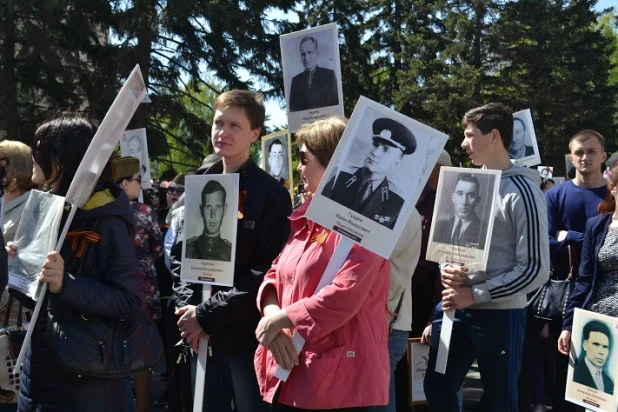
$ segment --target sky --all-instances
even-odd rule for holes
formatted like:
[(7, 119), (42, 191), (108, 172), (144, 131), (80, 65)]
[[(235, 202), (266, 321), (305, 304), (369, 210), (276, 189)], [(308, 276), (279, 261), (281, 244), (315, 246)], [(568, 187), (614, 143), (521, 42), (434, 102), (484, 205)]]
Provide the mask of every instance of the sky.
[[(280, 107), (280, 102), (273, 100), (269, 100), (265, 102), (266, 113), (269, 119), (266, 123), (271, 130), (279, 130), (287, 127), (287, 119), (285, 110)], [(613, 7), (618, 7), (618, 0), (599, 0), (595, 8), (598, 12)], [(278, 15), (275, 17), (279, 18), (282, 16)]]

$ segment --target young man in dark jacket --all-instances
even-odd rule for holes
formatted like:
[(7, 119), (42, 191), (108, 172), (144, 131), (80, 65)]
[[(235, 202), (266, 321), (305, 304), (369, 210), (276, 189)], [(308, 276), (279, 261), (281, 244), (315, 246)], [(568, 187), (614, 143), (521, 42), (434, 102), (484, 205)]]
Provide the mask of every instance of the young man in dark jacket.
[[(235, 410), (240, 412), (261, 410), (262, 402), (254, 370), (253, 359), (258, 343), (253, 334), (261, 317), (255, 304), (258, 289), (265, 274), (287, 240), (289, 233), (288, 217), (291, 212), (291, 204), (288, 192), (273, 178), (250, 159), (250, 146), (259, 138), (264, 118), (264, 107), (259, 97), (248, 91), (232, 90), (219, 96), (214, 105), (214, 115), (211, 138), (215, 152), (223, 159), (207, 170), (205, 174), (238, 173), (240, 178), (234, 288), (212, 287), (212, 298), (195, 306), (200, 297), (194, 285), (189, 292), (185, 287), (179, 294), (187, 305), (178, 310), (180, 335), (195, 347), (201, 336), (208, 335), (212, 350), (208, 360), (207, 383), (204, 398), (205, 409), (220, 411), (231, 410), (231, 392), (233, 396)], [(171, 249), (179, 250), (177, 245)]]

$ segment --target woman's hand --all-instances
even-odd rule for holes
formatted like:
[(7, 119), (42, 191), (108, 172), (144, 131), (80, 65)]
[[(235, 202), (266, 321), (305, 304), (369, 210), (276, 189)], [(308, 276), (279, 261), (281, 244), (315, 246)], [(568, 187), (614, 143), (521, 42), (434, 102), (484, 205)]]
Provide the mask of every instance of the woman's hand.
[(279, 333), (281, 331), (286, 328), (289, 329), (293, 328), (294, 326), (284, 310), (279, 310), (276, 312), (269, 312), (269, 316), (264, 316), (260, 321), (256, 329), (255, 334), (258, 341), (264, 346), (268, 348), (270, 344)]
[(59, 252), (50, 252), (42, 266), (42, 271), (40, 281), (43, 283), (47, 283), (50, 291), (55, 294), (60, 294), (62, 290), (64, 275), (64, 261)]
[(289, 329), (283, 329), (275, 336), (270, 344), (267, 348), (270, 350), (277, 364), (281, 366), (287, 370), (291, 370), (295, 366), (299, 364), (298, 356), (294, 348), (291, 337), (293, 335)]
[(558, 351), (564, 355), (568, 356), (569, 354), (571, 343), (571, 331), (567, 330), (563, 330), (560, 335), (559, 339), (558, 340)]
[(188, 305), (176, 310), (175, 314), (180, 317), (177, 323), (181, 337), (185, 339), (190, 346), (197, 352), (199, 345), (200, 336), (209, 339), (209, 337), (202, 329), (197, 319), (196, 312), (196, 306)]
[(421, 343), (429, 346), (431, 341), (432, 327), (432, 323), (430, 322), (425, 328), (421, 336)]
[(12, 257), (16, 257), (17, 255), (17, 247), (15, 243), (13, 242), (8, 242), (5, 246), (8, 256)]
[(466, 272), (468, 272), (468, 267), (448, 264), (443, 267), (441, 274), (441, 281), (445, 288), (456, 288), (461, 286), (465, 284), (465, 280)]

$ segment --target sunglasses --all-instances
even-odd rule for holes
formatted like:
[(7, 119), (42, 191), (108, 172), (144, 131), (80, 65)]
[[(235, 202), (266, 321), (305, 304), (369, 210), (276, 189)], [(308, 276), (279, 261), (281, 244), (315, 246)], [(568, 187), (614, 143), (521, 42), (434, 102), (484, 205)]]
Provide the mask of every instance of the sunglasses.
[(313, 155), (308, 152), (303, 151), (299, 151), (299, 155), (300, 163), (304, 166), (306, 166), (309, 161), (314, 158), (315, 158), (315, 155)]
[(171, 187), (167, 188), (167, 193), (171, 193), (171, 194), (175, 193), (182, 194), (185, 192), (185, 188), (183, 187)]
[(130, 179), (127, 179), (127, 181), (136, 181), (140, 184), (142, 183), (142, 179), (141, 176), (138, 176), (138, 177)]

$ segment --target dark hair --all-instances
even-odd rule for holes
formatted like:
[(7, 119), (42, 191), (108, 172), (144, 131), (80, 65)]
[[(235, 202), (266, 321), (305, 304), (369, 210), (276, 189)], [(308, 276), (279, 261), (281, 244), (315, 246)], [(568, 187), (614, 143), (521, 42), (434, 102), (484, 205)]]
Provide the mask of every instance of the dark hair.
[(504, 148), (508, 151), (512, 142), (513, 132), (513, 116), (511, 110), (505, 105), (501, 103), (490, 103), (466, 112), (462, 120), (462, 125), (465, 129), (469, 124), (477, 127), (483, 134), (487, 134), (496, 128), (500, 134)]
[(5, 166), (0, 166), (0, 197), (4, 196), (6, 187), (7, 167)]
[(273, 139), (269, 146), (269, 153), (272, 149), (273, 145), (278, 144), (276, 145), (281, 145), (283, 148), (283, 143), (278, 139)]
[(148, 205), (154, 208), (154, 205), (149, 195), (150, 195), (150, 190), (153, 190), (151, 189), (142, 189), (142, 191), (143, 203)]
[(604, 200), (598, 205), (598, 210), (599, 214), (609, 213), (615, 211), (616, 207), (616, 204), (614, 196), (611, 191), (618, 186), (618, 165), (615, 165), (608, 174), (608, 182), (607, 187), (608, 191), (606, 196)]
[(161, 209), (165, 209), (168, 207), (167, 202), (166, 192), (166, 188), (160, 187), (162, 186), (156, 186), (158, 187), (154, 187), (150, 190), (155, 191), (156, 189), (156, 195), (158, 196), (159, 200), (159, 208)]
[[(55, 170), (57, 173), (52, 182), (60, 182), (58, 194), (62, 196), (66, 194), (81, 162), (97, 130), (95, 126), (85, 119), (72, 114), (64, 114), (59, 117), (43, 123), (37, 128), (31, 148), (34, 161), (40, 166), (46, 180), (52, 178)], [(106, 164), (99, 179), (99, 183), (108, 184), (112, 183), (113, 170), (110, 158)]]
[(591, 332), (596, 332), (604, 334), (608, 337), (609, 344), (610, 348), (612, 344), (612, 335), (608, 326), (604, 323), (600, 321), (596, 320), (592, 320), (585, 325), (583, 329), (583, 340), (588, 340)]
[(255, 94), (248, 90), (240, 90), (236, 89), (225, 92), (218, 96), (213, 107), (213, 111), (225, 109), (229, 107), (237, 107), (242, 109), (249, 120), (251, 129), (262, 128), (265, 117), (265, 108), (263, 104), (263, 95), (259, 93)]
[(470, 173), (460, 173), (458, 177), (456, 183), (456, 184), (461, 181), (473, 183), (476, 185), (477, 191), (477, 195), (480, 190), (480, 183), (477, 177)]
[(567, 178), (570, 179), (574, 179), (576, 175), (576, 171), (575, 167), (571, 167), (567, 172)]
[(201, 201), (204, 203), (205, 196), (208, 194), (212, 194), (218, 191), (222, 191), (223, 193), (223, 202), (225, 205), (226, 199), (226, 192), (224, 188), (218, 181), (214, 180), (209, 180), (206, 184), (203, 189), (201, 195)]

